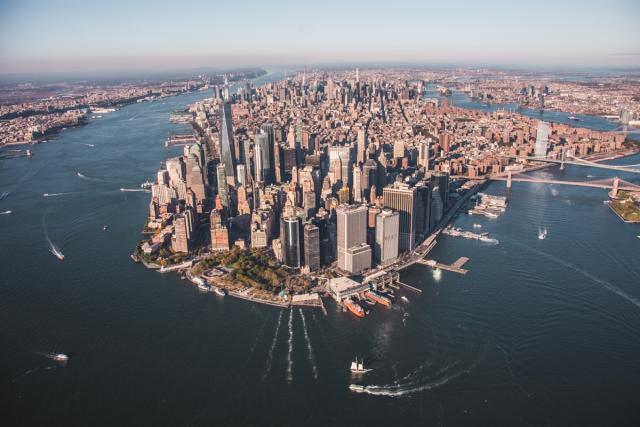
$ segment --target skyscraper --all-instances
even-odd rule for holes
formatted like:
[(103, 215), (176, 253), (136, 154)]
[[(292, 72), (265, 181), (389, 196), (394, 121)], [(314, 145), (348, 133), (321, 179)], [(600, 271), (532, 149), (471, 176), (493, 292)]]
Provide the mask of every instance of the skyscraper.
[(255, 140), (254, 153), (255, 175), (256, 181), (261, 182), (267, 185), (272, 184), (272, 171), (273, 167), (270, 163), (269, 152), (269, 146), (268, 135), (265, 133), (256, 134)]
[(312, 224), (306, 224), (304, 227), (304, 263), (309, 269), (309, 271), (314, 271), (320, 268), (320, 232), (318, 227)]
[(399, 213), (388, 209), (385, 209), (376, 215), (375, 241), (374, 250), (375, 258), (378, 263), (382, 265), (388, 264), (398, 257), (399, 241), (399, 230), (400, 218)]
[(416, 222), (417, 200), (417, 191), (415, 187), (410, 187), (403, 184), (396, 184), (392, 187), (385, 187), (383, 190), (384, 206), (399, 212), (399, 251), (410, 251), (414, 249), (416, 237)]
[(281, 222), (281, 237), (284, 263), (289, 267), (298, 268), (302, 266), (303, 260), (303, 255), (304, 251), (302, 246), (303, 242), (301, 232), (301, 222), (299, 217), (284, 217)]
[(357, 138), (356, 146), (357, 152), (357, 160), (356, 158), (357, 163), (365, 163), (366, 138), (366, 134), (365, 129), (361, 129), (358, 131)]
[(231, 105), (227, 103), (224, 103), (221, 108), (220, 113), (221, 118), (220, 131), (220, 160), (222, 164), (224, 164), (226, 177), (228, 182), (235, 183), (235, 169), (234, 142), (231, 109)]
[(228, 190), (226, 176), (226, 168), (223, 163), (219, 163), (216, 167), (217, 187), (218, 195), (220, 198), (222, 204), (225, 208), (229, 208), (229, 203)]
[(337, 215), (337, 239), (338, 267), (353, 274), (359, 273), (371, 266), (371, 249), (366, 242), (367, 212), (367, 206), (345, 205), (340, 205), (336, 211)]
[(276, 153), (275, 138), (274, 129), (270, 123), (266, 123), (261, 126), (261, 130), (267, 135), (268, 154), (269, 164), (270, 165), (269, 172), (270, 173), (269, 180), (270, 183), (276, 182), (276, 177), (275, 168), (281, 163), (276, 163), (276, 154), (279, 155), (279, 149), (277, 153)]
[(425, 141), (424, 141), (419, 144), (418, 149), (418, 165), (423, 167), (426, 169), (424, 170), (429, 170), (429, 142)]
[(549, 126), (546, 122), (541, 121), (538, 122), (536, 138), (535, 149), (535, 154), (534, 152), (535, 157), (546, 157), (547, 151), (548, 142)]

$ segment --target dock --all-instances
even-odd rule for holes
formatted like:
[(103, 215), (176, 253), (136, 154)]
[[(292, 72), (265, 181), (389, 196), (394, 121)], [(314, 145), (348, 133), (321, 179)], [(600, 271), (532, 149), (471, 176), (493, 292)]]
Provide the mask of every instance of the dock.
[(395, 282), (402, 287), (413, 292), (420, 293), (422, 293), (422, 290), (413, 286), (409, 285), (398, 280)]
[(468, 270), (461, 267), (469, 261), (469, 257), (461, 257), (450, 265), (440, 263), (434, 260), (418, 260), (417, 262), (421, 264), (426, 265), (430, 267), (440, 269), (457, 273), (465, 275), (468, 273)]

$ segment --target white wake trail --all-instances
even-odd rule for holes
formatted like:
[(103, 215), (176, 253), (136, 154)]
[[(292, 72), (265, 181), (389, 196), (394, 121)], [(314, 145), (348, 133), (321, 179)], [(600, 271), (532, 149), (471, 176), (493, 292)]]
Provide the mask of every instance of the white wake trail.
[(534, 248), (529, 247), (514, 240), (515, 243), (532, 251), (548, 259), (556, 262), (584, 276), (609, 291), (623, 298), (637, 307), (640, 308), (640, 299), (626, 293), (621, 289), (615, 286), (609, 282), (599, 278), (584, 270), (571, 263)]
[(277, 342), (278, 333), (280, 328), (282, 317), (282, 312), (281, 310), (279, 315), (275, 332), (268, 354), (267, 359), (267, 364), (262, 378), (263, 383), (271, 370), (273, 355)]
[(287, 366), (287, 380), (290, 384), (293, 379), (292, 369), (293, 365), (292, 353), (293, 349), (293, 332), (292, 321), (293, 317), (292, 312), (293, 311), (291, 308), (290, 312), (288, 324), (288, 330), (289, 334), (288, 339), (288, 343)]
[(318, 379), (318, 373), (313, 350), (309, 337), (305, 319), (304, 314), (301, 308), (299, 308), (299, 313), (302, 320), (304, 335), (307, 345), (309, 361), (311, 365), (313, 373), (314, 379)]

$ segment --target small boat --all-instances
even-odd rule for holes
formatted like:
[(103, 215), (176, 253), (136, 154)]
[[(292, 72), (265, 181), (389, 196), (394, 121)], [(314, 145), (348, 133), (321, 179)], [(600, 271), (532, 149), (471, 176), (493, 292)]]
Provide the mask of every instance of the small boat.
[(224, 296), (226, 295), (224, 290), (218, 287), (211, 287), (213, 291), (214, 292), (218, 295), (220, 296)]
[(376, 304), (376, 302), (372, 300), (368, 299), (364, 299), (363, 301), (368, 305), (371, 306), (375, 306)]
[(539, 229), (538, 238), (538, 239), (542, 240), (546, 239), (547, 233), (547, 229), (545, 228), (543, 229)]
[(362, 359), (359, 363), (356, 357), (356, 359), (351, 364), (350, 370), (353, 373), (359, 374), (364, 373), (371, 371), (371, 369), (365, 369)]
[(52, 360), (60, 362), (66, 362), (70, 359), (69, 358), (66, 354), (58, 353), (60, 354), (53, 354), (51, 357)]
[(103, 225), (102, 230), (103, 228), (103, 232), (104, 231), (108, 230), (108, 225)]
[(12, 211), (10, 210), (5, 210), (7, 211), (0, 212), (0, 215), (7, 215), (12, 213)]
[(401, 295), (401, 300), (405, 302), (405, 303), (409, 303), (410, 301), (407, 297), (403, 295), (402, 297)]
[(481, 224), (475, 223), (473, 225), (474, 228), (481, 228), (482, 226)]
[(59, 249), (55, 248), (51, 248), (50, 251), (50, 252), (60, 260), (64, 260), (65, 257)]
[(365, 392), (368, 386), (355, 384), (350, 384), (349, 386), (349, 390), (355, 392)]
[(640, 235), (638, 235), (637, 238), (640, 239)]
[(568, 119), (570, 120), (577, 121), (581, 121), (581, 119), (574, 116), (569, 116)]
[(210, 292), (211, 290), (209, 286), (205, 284), (198, 284), (198, 289), (202, 292)]

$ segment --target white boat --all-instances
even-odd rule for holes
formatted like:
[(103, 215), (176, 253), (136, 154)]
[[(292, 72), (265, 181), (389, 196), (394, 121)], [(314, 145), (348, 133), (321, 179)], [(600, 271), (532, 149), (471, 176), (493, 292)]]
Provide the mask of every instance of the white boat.
[(475, 223), (473, 225), (474, 228), (481, 228), (482, 226), (481, 224)]
[(108, 225), (103, 225), (103, 231), (106, 231), (108, 229)]
[(7, 211), (0, 212), (0, 215), (5, 215), (10, 214), (13, 212), (10, 210), (5, 210)]
[(409, 303), (410, 302), (408, 298), (407, 297), (403, 295), (402, 297), (401, 295), (401, 300), (407, 303)]
[(350, 384), (349, 386), (349, 390), (355, 392), (365, 392), (367, 387), (363, 385), (354, 384)]
[(51, 253), (59, 259), (62, 260), (64, 260), (65, 256), (64, 255), (60, 250), (60, 249), (55, 246), (56, 245), (51, 244), (50, 251)]
[(371, 371), (371, 369), (365, 369), (362, 359), (359, 363), (356, 357), (356, 359), (351, 364), (351, 365), (350, 369), (352, 373), (358, 373), (356, 374), (365, 373)]
[(212, 290), (218, 295), (220, 296), (224, 296), (226, 295), (224, 290), (218, 287), (212, 286)]
[(69, 358), (66, 354), (58, 353), (60, 354), (53, 354), (50, 359), (61, 362), (66, 362), (70, 359)]
[(547, 229), (545, 228), (543, 229), (539, 229), (538, 235), (538, 239), (542, 240), (546, 239), (547, 233)]
[(209, 286), (205, 284), (198, 284), (198, 289), (202, 292), (210, 292), (210, 290), (211, 290)]

